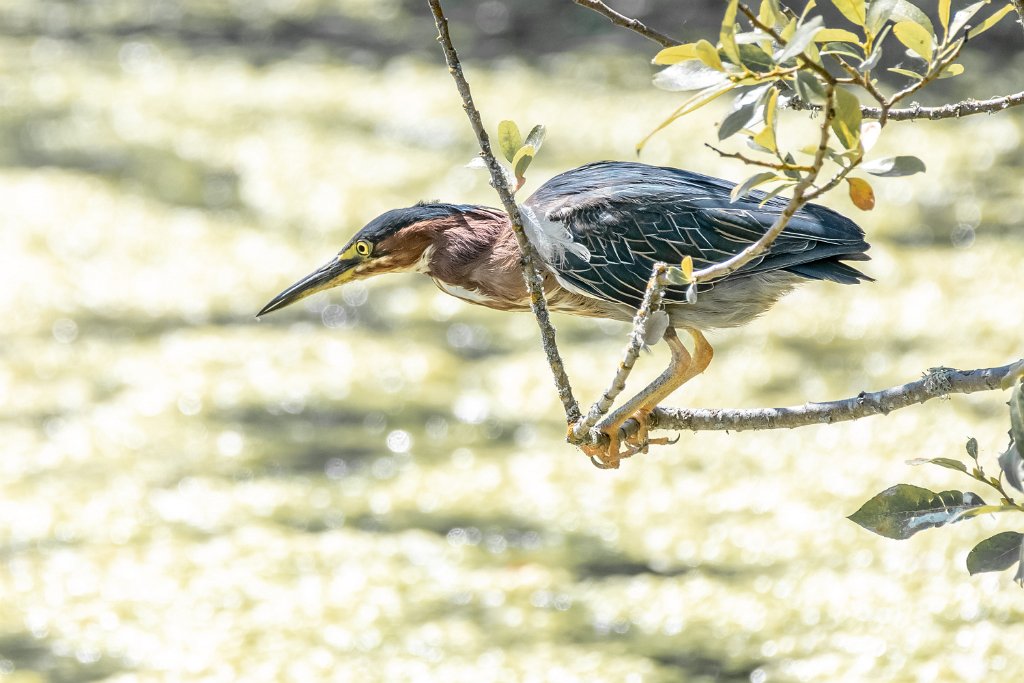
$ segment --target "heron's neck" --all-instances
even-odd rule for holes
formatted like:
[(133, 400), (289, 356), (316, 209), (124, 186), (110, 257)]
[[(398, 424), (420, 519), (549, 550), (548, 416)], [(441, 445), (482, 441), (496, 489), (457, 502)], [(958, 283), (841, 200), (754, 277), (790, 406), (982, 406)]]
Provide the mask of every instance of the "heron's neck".
[(448, 286), (477, 293), (482, 297), (497, 300), (520, 300), (526, 293), (519, 264), (519, 250), (507, 215), (502, 211), (488, 207), (478, 206), (439, 222), (438, 229), (425, 257), (427, 274)]

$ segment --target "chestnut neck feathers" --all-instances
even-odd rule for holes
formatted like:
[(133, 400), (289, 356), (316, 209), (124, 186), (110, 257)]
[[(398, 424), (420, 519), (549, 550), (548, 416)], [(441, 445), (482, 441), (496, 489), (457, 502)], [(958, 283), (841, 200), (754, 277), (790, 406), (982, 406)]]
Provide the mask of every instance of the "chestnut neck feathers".
[[(411, 221), (379, 243), (390, 253), (390, 270), (414, 270), (428, 274), (443, 291), (458, 298), (495, 309), (510, 311), (525, 311), (530, 309), (530, 298), (522, 274), (519, 248), (508, 218), (504, 211), (482, 206), (439, 204), (427, 204), (400, 211), (411, 212)], [(632, 312), (615, 305), (569, 291), (561, 287), (553, 273), (545, 269), (542, 273), (550, 310), (563, 311), (578, 315), (630, 320)]]
[(509, 221), (504, 212), (481, 206), (474, 206), (448, 216), (423, 222), (425, 229), (433, 233), (431, 243), (424, 253), (423, 268), (443, 289), (459, 296), (452, 288), (464, 289), (465, 298), (503, 308), (518, 307), (527, 295), (519, 264), (519, 250)]

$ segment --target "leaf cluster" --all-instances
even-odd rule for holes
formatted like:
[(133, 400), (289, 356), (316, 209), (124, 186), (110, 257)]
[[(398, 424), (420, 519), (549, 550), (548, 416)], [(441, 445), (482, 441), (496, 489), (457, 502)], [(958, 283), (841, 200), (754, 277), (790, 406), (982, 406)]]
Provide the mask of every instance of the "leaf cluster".
[[(998, 460), (1000, 471), (998, 477), (987, 474), (979, 460), (977, 441), (973, 437), (967, 441), (966, 450), (969, 461), (943, 457), (914, 459), (909, 464), (931, 464), (959, 472), (994, 490), (999, 496), (999, 504), (987, 504), (977, 495), (971, 492), (947, 491), (936, 493), (910, 484), (898, 484), (876, 495), (848, 518), (870, 531), (893, 539), (904, 540), (925, 529), (938, 527), (988, 513), (1024, 512), (1024, 504), (1017, 502), (1008, 492), (1005, 485), (1024, 493), (1024, 383), (1018, 381), (1011, 394), (1010, 405), (1010, 444)], [(970, 574), (1005, 570), (1017, 564), (1014, 580), (1024, 587), (1024, 534), (1014, 531), (1005, 531), (978, 543), (967, 556), (967, 568)]]
[(546, 128), (542, 125), (534, 125), (524, 140), (516, 123), (510, 120), (504, 120), (499, 123), (498, 130), (498, 144), (503, 155), (510, 164), (510, 168), (505, 168), (506, 176), (515, 179), (514, 192), (521, 188), (525, 181), (525, 173), (543, 144)]
[[(684, 116), (726, 95), (733, 102), (718, 129), (719, 142), (738, 137), (754, 155), (719, 152), (761, 169), (736, 186), (735, 199), (763, 186), (763, 201), (791, 189), (807, 179), (816, 180), (825, 165), (833, 166), (831, 179), (814, 187), (822, 194), (846, 180), (851, 201), (863, 211), (875, 207), (874, 191), (866, 178), (850, 175), (855, 169), (879, 177), (903, 176), (925, 171), (925, 163), (909, 154), (869, 161), (864, 158), (879, 137), (890, 107), (936, 80), (960, 75), (965, 69), (955, 60), (964, 44), (998, 23), (1013, 7), (1009, 3), (972, 25), (990, 0), (980, 0), (951, 15), (951, 0), (937, 0), (938, 28), (925, 12), (908, 0), (830, 0), (845, 20), (845, 26), (829, 26), (816, 11), (816, 0), (810, 0), (799, 15), (776, 0), (761, 0), (757, 13), (738, 0), (727, 1), (717, 41), (701, 40), (660, 50), (652, 61), (667, 67), (656, 74), (653, 83), (661, 89), (693, 93), (637, 146), (638, 153), (651, 137)], [(789, 105), (812, 110), (829, 109), (831, 135), (819, 144), (783, 145), (778, 137), (779, 110)], [(905, 79), (900, 88), (886, 95), (876, 73), (885, 52), (903, 53), (900, 65), (887, 70)], [(863, 120), (861, 98), (875, 100), (883, 112), (879, 122)]]

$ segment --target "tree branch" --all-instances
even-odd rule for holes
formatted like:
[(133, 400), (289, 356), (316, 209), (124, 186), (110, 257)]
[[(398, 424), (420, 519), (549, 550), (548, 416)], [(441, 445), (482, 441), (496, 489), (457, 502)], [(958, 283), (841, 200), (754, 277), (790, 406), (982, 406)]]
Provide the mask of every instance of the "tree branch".
[(600, 0), (571, 0), (576, 4), (601, 14), (614, 24), (629, 29), (650, 40), (658, 43), (664, 47), (670, 47), (680, 44), (678, 41), (648, 27), (637, 19), (628, 17), (614, 10)]
[(607, 390), (592, 406), (585, 417), (572, 426), (569, 440), (574, 443), (582, 442), (589, 437), (589, 432), (611, 408), (615, 400), (622, 391), (640, 353), (645, 344), (653, 313), (660, 310), (664, 289), (667, 284), (667, 265), (663, 263), (656, 263), (648, 282), (643, 300), (634, 317), (633, 326), (622, 360)]
[[(1024, 90), (1010, 95), (995, 97), (985, 100), (975, 100), (971, 99), (945, 105), (933, 107), (923, 107), (917, 104), (905, 108), (889, 109), (887, 119), (891, 121), (900, 121), (918, 119), (938, 120), (937, 119), (955, 118), (982, 113), (993, 113), (1024, 104)], [(882, 119), (883, 112), (882, 108), (874, 107), (862, 107), (862, 117), (870, 119)]]
[[(851, 398), (821, 403), (807, 403), (803, 405), (779, 408), (717, 409), (657, 408), (649, 418), (649, 429), (704, 431), (741, 431), (779, 429), (850, 421), (878, 414), (885, 415), (893, 411), (953, 394), (967, 394), (1001, 389), (1011, 384), (1024, 375), (1024, 359), (1004, 366), (964, 371), (950, 368), (934, 368), (925, 373), (921, 380), (871, 393), (863, 392)], [(623, 425), (622, 430), (628, 435), (635, 434), (639, 426), (632, 418)]]
[(497, 192), (510, 219), (522, 257), (523, 274), (531, 299), (531, 307), (540, 328), (542, 344), (569, 424), (575, 423), (581, 416), (580, 408), (575, 398), (560, 355), (557, 348), (555, 329), (551, 323), (543, 287), (543, 280), (534, 263), (535, 253), (524, 232), (521, 214), (507, 183), (504, 173), (491, 150), (490, 143), (479, 112), (475, 106), (468, 82), (465, 78), (457, 52), (452, 42), (447, 23), (439, 0), (428, 0), (439, 34), (438, 40), (442, 45), (447, 65), (463, 101), (463, 105), (478, 141), (482, 156), (490, 173), (492, 185)]

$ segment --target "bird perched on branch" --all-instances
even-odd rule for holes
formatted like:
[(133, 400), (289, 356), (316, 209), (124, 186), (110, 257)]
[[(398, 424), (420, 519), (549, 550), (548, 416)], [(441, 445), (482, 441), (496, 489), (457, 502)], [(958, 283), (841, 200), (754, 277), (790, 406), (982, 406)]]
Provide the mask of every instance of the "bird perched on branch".
[[(540, 258), (545, 295), (552, 310), (583, 316), (631, 321), (656, 263), (678, 264), (688, 255), (698, 269), (726, 260), (759, 239), (776, 220), (788, 201), (754, 192), (731, 202), (732, 183), (693, 172), (638, 163), (606, 161), (588, 164), (558, 175), (541, 186), (521, 207), (526, 234)], [(613, 414), (621, 417), (605, 429), (608, 446), (588, 454), (610, 464), (647, 446), (645, 418), (661, 400), (708, 367), (713, 351), (701, 331), (743, 325), (765, 311), (794, 286), (804, 280), (828, 280), (848, 285), (871, 279), (843, 261), (867, 261), (865, 234), (854, 222), (827, 208), (809, 203), (796, 213), (768, 250), (726, 277), (699, 286), (696, 301), (687, 303), (686, 286), (667, 286), (663, 301), (667, 318), (663, 336), (673, 355), (667, 371)], [(321, 290), (384, 273), (414, 271), (430, 276), (443, 291), (466, 301), (505, 311), (530, 310), (530, 297), (521, 271), (519, 249), (506, 213), (486, 206), (428, 202), (386, 212), (357, 232), (334, 258), (272, 299), (257, 315), (272, 312)], [(619, 427), (632, 416), (640, 423), (642, 436), (633, 438), (620, 452)], [(680, 340), (675, 328), (684, 330), (694, 339), (692, 354)]]

